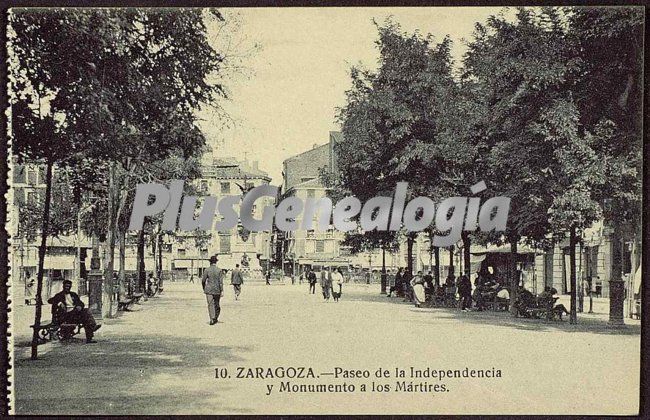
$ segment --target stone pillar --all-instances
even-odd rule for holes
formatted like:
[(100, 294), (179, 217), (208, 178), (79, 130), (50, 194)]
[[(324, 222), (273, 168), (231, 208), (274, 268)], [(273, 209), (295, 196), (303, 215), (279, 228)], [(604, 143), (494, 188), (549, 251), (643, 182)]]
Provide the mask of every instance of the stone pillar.
[(624, 282), (620, 280), (611, 280), (609, 283), (610, 294), (609, 299), (610, 306), (609, 311), (609, 320), (608, 325), (615, 327), (624, 326)]
[(102, 318), (102, 294), (103, 274), (101, 270), (91, 270), (88, 274), (88, 308), (91, 312), (95, 318)]

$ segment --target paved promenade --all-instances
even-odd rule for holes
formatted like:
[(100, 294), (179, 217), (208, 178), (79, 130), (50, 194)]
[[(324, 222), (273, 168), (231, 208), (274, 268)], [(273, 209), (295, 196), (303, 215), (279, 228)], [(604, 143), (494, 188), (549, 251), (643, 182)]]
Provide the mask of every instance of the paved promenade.
[[(18, 305), (14, 313), (16, 414), (75, 414), (366, 413), (465, 413), (473, 411), (500, 413), (593, 413), (634, 414), (639, 386), (640, 323), (634, 322), (624, 330), (607, 329), (604, 314), (580, 315), (580, 325), (513, 318), (503, 313), (464, 313), (449, 309), (417, 309), (399, 299), (378, 295), (378, 286), (347, 285), (340, 302), (324, 302), (321, 295), (308, 295), (306, 285), (244, 285), (241, 300), (236, 302), (230, 288), (222, 301), (221, 323), (209, 327), (205, 299), (198, 284), (166, 284), (164, 293), (111, 320), (105, 320), (96, 337), (99, 343), (86, 345), (82, 339), (40, 345), (38, 361), (29, 360), (29, 326), (34, 308)], [(311, 367), (317, 378), (237, 378), (237, 367), (262, 368), (265, 376), (268, 368)], [(501, 370), (500, 378), (409, 378), (410, 366), (420, 370)], [(279, 392), (283, 381), (295, 385), (355, 385), (355, 392)], [(337, 368), (369, 371), (370, 378), (346, 378), (329, 375)], [(230, 378), (215, 379), (215, 368), (225, 368)], [(379, 367), (389, 370), (390, 378), (376, 378), (375, 373)], [(398, 382), (412, 383), (413, 391), (397, 391)], [(387, 392), (371, 391), (372, 383), (390, 387)], [(396, 368), (404, 368), (406, 378), (395, 378)], [(361, 384), (366, 384), (368, 390), (360, 392)], [(267, 397), (269, 384), (274, 387)]]

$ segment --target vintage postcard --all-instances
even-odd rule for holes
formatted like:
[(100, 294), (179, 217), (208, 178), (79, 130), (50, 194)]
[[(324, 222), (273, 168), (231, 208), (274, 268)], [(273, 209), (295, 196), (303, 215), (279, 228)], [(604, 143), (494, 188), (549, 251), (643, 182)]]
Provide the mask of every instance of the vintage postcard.
[(9, 238), (9, 413), (18, 415), (333, 414), (472, 414), (639, 415), (641, 366), (644, 7), (484, 7), (12, 8), (7, 12), (9, 180), (5, 229)]

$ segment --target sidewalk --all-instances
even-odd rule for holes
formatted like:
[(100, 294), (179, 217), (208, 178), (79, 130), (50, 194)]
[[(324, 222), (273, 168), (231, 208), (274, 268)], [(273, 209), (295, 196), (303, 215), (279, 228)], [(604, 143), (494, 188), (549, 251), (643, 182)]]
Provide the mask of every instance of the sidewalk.
[[(22, 333), (29, 316), (16, 316), (24, 326), (16, 325), (15, 373), (16, 409), (18, 414), (229, 414), (290, 413), (295, 414), (334, 413), (363, 414), (400, 413), (461, 414), (471, 410), (517, 414), (525, 411), (551, 414), (570, 411), (579, 414), (594, 412), (620, 413), (636, 405), (640, 347), (639, 328), (633, 325), (621, 330), (606, 329), (604, 315), (595, 315), (595, 325), (580, 317), (580, 325), (513, 318), (509, 314), (483, 312), (463, 313), (453, 309), (417, 308), (362, 285), (346, 285), (340, 302), (325, 302), (319, 292), (311, 296), (306, 284), (268, 286), (245, 284), (240, 301), (235, 301), (232, 289), (226, 288), (219, 325), (209, 326), (205, 298), (197, 284), (167, 283), (163, 294), (114, 319), (104, 321), (96, 336), (98, 343), (86, 345), (81, 338), (66, 342), (52, 342), (39, 346), (39, 360), (29, 360), (29, 334)], [(280, 379), (236, 379), (237, 367), (312, 367), (318, 375), (338, 367), (348, 369), (407, 368), (502, 368), (504, 377), (496, 381), (455, 379), (448, 382), (450, 391), (444, 394), (405, 393), (276, 393), (267, 397), (267, 384), (279, 384)], [(297, 383), (372, 383), (373, 378), (360, 380), (324, 377), (291, 381)], [(227, 368), (233, 378), (215, 379), (215, 369)], [(614, 393), (606, 384), (616, 384)], [(394, 385), (395, 379), (383, 381)]]

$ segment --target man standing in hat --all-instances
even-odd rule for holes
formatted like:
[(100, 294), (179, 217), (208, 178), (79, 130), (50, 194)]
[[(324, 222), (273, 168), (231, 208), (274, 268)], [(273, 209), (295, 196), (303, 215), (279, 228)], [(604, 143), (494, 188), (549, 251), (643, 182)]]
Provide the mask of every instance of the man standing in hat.
[(234, 289), (235, 296), (235, 300), (238, 300), (238, 296), (240, 295), (241, 291), (241, 287), (243, 283), (243, 275), (239, 267), (239, 264), (236, 264), (236, 268), (232, 271), (231, 278), (231, 284), (233, 285)]
[(202, 284), (204, 292), (206, 295), (210, 320), (209, 324), (213, 325), (217, 323), (220, 312), (220, 307), (219, 303), (223, 289), (223, 273), (221, 269), (217, 267), (217, 257), (213, 255), (210, 259), (210, 266), (204, 271), (202, 279)]

